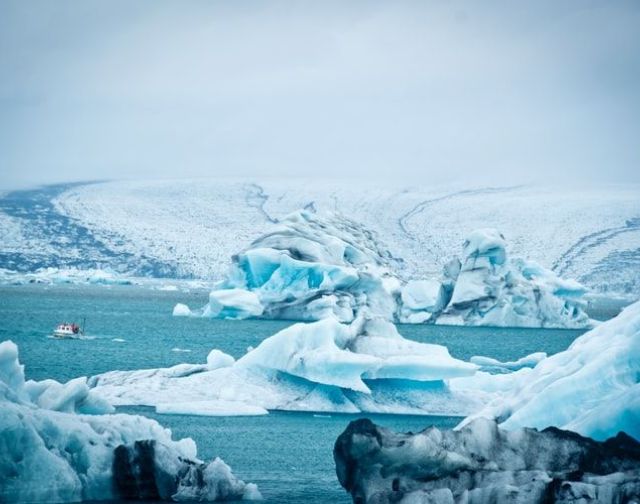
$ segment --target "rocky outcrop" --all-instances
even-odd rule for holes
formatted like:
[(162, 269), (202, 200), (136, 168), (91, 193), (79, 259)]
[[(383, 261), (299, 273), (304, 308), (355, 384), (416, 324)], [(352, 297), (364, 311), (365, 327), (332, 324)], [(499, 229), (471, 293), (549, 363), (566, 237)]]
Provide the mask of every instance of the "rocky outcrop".
[(553, 428), (543, 430), (525, 429), (509, 432), (502, 430), (492, 420), (478, 419), (458, 431), (442, 430), (433, 427), (416, 434), (411, 433), (401, 434), (376, 425), (366, 418), (351, 422), (336, 441), (334, 452), (337, 476), (341, 484), (352, 496), (354, 503), (510, 503), (585, 502), (618, 503), (640, 501), (640, 443), (622, 432), (602, 443), (571, 432)]

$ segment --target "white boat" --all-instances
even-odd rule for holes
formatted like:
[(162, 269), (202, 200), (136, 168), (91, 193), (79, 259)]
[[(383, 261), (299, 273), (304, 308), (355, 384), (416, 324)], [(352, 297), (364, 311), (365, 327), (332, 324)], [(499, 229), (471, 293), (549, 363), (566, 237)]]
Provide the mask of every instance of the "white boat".
[(53, 337), (61, 339), (77, 339), (81, 338), (84, 334), (84, 327), (82, 328), (75, 323), (67, 323), (65, 322), (60, 324), (54, 329), (53, 333)]

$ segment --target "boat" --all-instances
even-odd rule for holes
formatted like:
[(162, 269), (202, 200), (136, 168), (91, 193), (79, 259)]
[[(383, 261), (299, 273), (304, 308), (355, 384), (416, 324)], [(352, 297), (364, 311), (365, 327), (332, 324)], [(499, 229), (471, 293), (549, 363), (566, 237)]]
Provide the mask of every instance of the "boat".
[(63, 322), (56, 327), (53, 332), (53, 337), (60, 339), (78, 339), (84, 336), (84, 321), (82, 327), (75, 323), (71, 323)]

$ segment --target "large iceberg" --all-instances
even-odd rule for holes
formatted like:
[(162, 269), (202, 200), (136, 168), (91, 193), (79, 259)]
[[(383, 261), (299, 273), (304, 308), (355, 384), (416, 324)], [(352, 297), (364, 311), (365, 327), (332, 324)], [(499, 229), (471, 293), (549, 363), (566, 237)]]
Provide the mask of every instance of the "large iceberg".
[(233, 256), (230, 275), (211, 292), (209, 304), (197, 314), (226, 318), (260, 317), (312, 321), (332, 315), (344, 322), (352, 322), (361, 308), (366, 307), (377, 314), (392, 321), (396, 308), (395, 296), (401, 284), (392, 272), (392, 265), (400, 261), (381, 245), (373, 232), (356, 223), (336, 214), (317, 215), (307, 209), (290, 215), (276, 224), (273, 230), (254, 241), (249, 248)]
[(401, 434), (376, 425), (367, 419), (352, 421), (336, 441), (334, 449), (337, 476), (342, 486), (351, 494), (354, 503), (399, 503), (486, 504), (495, 503), (577, 503), (594, 502), (609, 504), (640, 501), (640, 443), (622, 433), (602, 443), (564, 430), (549, 428), (541, 432), (524, 428), (511, 432), (499, 429), (495, 422), (485, 419), (477, 419), (458, 431), (442, 430), (432, 427), (418, 433)]
[[(523, 370), (508, 376), (512, 384), (503, 390), (493, 402), (478, 413), (466, 419), (463, 425), (478, 417), (495, 418), (503, 428), (511, 430), (526, 426), (540, 428), (551, 426), (571, 430), (601, 441), (622, 431), (640, 440), (640, 302), (635, 302), (615, 318), (600, 325), (575, 340), (567, 350), (542, 360), (531, 370)], [(458, 385), (468, 389), (482, 384), (468, 380), (459, 380)]]
[(143, 417), (121, 414), (82, 414), (112, 412), (112, 407), (88, 388), (83, 378), (63, 384), (50, 380), (39, 382), (25, 382), (23, 366), (19, 364), (17, 346), (9, 340), (0, 344), (0, 502), (75, 502), (84, 500), (131, 499), (192, 501), (197, 500), (223, 500), (259, 498), (260, 494), (254, 484), (246, 484), (234, 476), (228, 466), (218, 458), (208, 463), (198, 460), (196, 446), (190, 438), (173, 441), (170, 431), (154, 421)]
[[(470, 233), (464, 241), (462, 260), (454, 258), (444, 266), (441, 284), (430, 282), (418, 285), (409, 281), (402, 289), (403, 304), (400, 314), (400, 321), (407, 322), (433, 320), (439, 324), (531, 327), (556, 327), (579, 328), (592, 326), (592, 322), (584, 310), (586, 289), (576, 281), (563, 279), (551, 271), (532, 261), (509, 256), (506, 241), (503, 235), (494, 229), (479, 229)], [(415, 298), (424, 299), (423, 304), (415, 302)]]
[(224, 411), (233, 414), (260, 414), (265, 410), (295, 410), (354, 413), (363, 411), (423, 414), (468, 414), (481, 405), (482, 395), (474, 391), (469, 395), (463, 390), (453, 393), (446, 382), (458, 378), (476, 374), (477, 366), (451, 357), (446, 347), (410, 341), (402, 337), (393, 324), (381, 318), (360, 316), (353, 322), (347, 325), (331, 317), (317, 322), (295, 324), (268, 338), (237, 361), (217, 357), (214, 364), (184, 364), (160, 370), (114, 371), (93, 377), (88, 381), (94, 393), (116, 404), (154, 405), (158, 412), (191, 412), (199, 414), (219, 414)]

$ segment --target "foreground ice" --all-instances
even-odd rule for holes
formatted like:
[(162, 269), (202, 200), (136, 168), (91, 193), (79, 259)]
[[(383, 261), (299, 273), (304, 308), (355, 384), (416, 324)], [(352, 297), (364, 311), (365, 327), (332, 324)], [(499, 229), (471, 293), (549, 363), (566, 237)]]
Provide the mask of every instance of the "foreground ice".
[[(544, 359), (525, 375), (510, 375), (511, 384), (494, 402), (478, 413), (467, 419), (466, 423), (477, 417), (495, 418), (503, 428), (511, 430), (526, 426), (540, 428), (551, 426), (567, 429), (601, 440), (613, 436), (621, 430), (640, 440), (640, 302), (635, 302), (615, 318), (582, 335), (565, 351)], [(475, 385), (467, 382), (468, 388)]]
[(640, 443), (622, 433), (602, 443), (554, 427), (540, 432), (533, 429), (521, 429), (511, 432), (499, 429), (495, 422), (485, 419), (477, 419), (458, 431), (442, 430), (433, 427), (416, 434), (400, 434), (374, 424), (368, 419), (352, 421), (336, 441), (334, 452), (337, 476), (341, 484), (352, 496), (354, 503), (441, 503), (472, 504), (507, 503), (598, 502), (603, 503), (638, 502), (640, 498)]
[(235, 477), (228, 466), (218, 458), (206, 464), (198, 460), (195, 443), (189, 438), (174, 442), (171, 432), (152, 420), (139, 416), (119, 414), (80, 414), (112, 412), (112, 407), (87, 388), (84, 378), (73, 380), (64, 385), (52, 380), (25, 383), (23, 366), (19, 364), (17, 346), (10, 341), (0, 342), (0, 502), (74, 502), (84, 500), (120, 499), (171, 500), (225, 500), (261, 497), (255, 485), (245, 483)]
[(183, 364), (169, 368), (134, 371), (114, 371), (92, 377), (89, 382), (95, 393), (115, 404), (127, 404), (156, 406), (158, 412), (175, 412), (201, 414), (218, 414), (227, 410), (231, 414), (257, 414), (265, 410), (299, 410), (323, 412), (369, 412), (465, 415), (481, 405), (487, 398), (475, 390), (469, 395), (463, 390), (453, 393), (446, 384), (449, 379), (473, 376), (477, 369), (476, 365), (452, 358), (444, 346), (419, 343), (404, 339), (392, 324), (380, 318), (369, 319), (362, 316), (349, 325), (331, 318), (312, 323), (295, 324), (270, 337), (237, 361), (217, 351), (215, 359), (211, 354), (208, 364)]
[(245, 250), (234, 256), (230, 275), (210, 293), (209, 303), (202, 309), (192, 311), (182, 303), (174, 307), (175, 316), (193, 315), (239, 319), (251, 317), (313, 321), (333, 316), (343, 322), (352, 322), (363, 309), (387, 320), (405, 323), (423, 323), (539, 327), (588, 327), (592, 322), (583, 310), (586, 289), (575, 281), (564, 280), (534, 262), (509, 257), (504, 237), (496, 230), (486, 229), (473, 231), (465, 240), (462, 261), (455, 258), (446, 264), (441, 278), (404, 281), (400, 273), (402, 262), (379, 243), (375, 234), (356, 223), (336, 214), (320, 216), (309, 211), (303, 211), (292, 215), (275, 225), (273, 231), (260, 237)]

